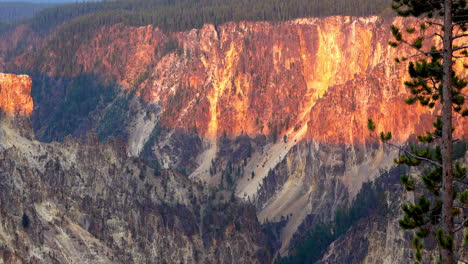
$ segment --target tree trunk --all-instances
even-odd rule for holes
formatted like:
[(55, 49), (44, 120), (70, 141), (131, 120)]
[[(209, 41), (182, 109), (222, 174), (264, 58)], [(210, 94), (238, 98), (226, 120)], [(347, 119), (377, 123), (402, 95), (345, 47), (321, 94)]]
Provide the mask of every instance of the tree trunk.
[[(452, 210), (453, 206), (453, 177), (452, 154), (452, 77), (452, 44), (453, 40), (452, 31), (452, 0), (444, 0), (444, 34), (443, 47), (444, 51), (443, 62), (443, 84), (442, 99), (443, 103), (442, 110), (442, 119), (443, 123), (442, 132), (442, 145), (441, 149), (442, 157), (442, 165), (443, 187), (442, 196), (443, 201), (442, 216), (442, 227), (445, 235), (449, 235), (453, 237), (454, 231), (454, 227)], [(453, 249), (442, 249), (442, 263), (447, 264), (454, 264)]]

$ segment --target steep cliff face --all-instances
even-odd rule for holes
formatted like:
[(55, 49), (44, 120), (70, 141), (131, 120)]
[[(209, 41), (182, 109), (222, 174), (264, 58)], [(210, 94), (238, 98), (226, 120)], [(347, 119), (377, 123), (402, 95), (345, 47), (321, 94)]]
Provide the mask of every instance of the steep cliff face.
[[(61, 41), (60, 48), (74, 53), (70, 56), (63, 56), (62, 51), (50, 43), (38, 52), (28, 55), (33, 58), (22, 62), (15, 61), (16, 67), (62, 76), (66, 74), (73, 76), (92, 73), (109, 82), (114, 81), (124, 89), (133, 89), (148, 102), (161, 104), (162, 113), (161, 122), (168, 127), (188, 130), (196, 126), (199, 134), (208, 137), (218, 137), (224, 134), (235, 136), (242, 134), (253, 136), (261, 134), (291, 134), (305, 126), (309, 119), (322, 115), (317, 111), (327, 111), (327, 117), (333, 113), (322, 107), (317, 107), (311, 112), (317, 101), (325, 95), (330, 100), (337, 100), (336, 94), (328, 96), (329, 88), (340, 85), (336, 90), (344, 96), (357, 96), (356, 101), (366, 101), (367, 109), (352, 109), (364, 119), (373, 115), (385, 119), (393, 114), (387, 111), (399, 111), (402, 104), (393, 105), (406, 95), (401, 76), (405, 76), (405, 64), (398, 65), (393, 61), (397, 54), (410, 53), (410, 49), (396, 50), (390, 48), (387, 43), (390, 38), (388, 27), (390, 23), (408, 26), (415, 22), (401, 20), (391, 21), (375, 17), (367, 18), (331, 17), (320, 19), (301, 19), (279, 24), (263, 22), (228, 23), (217, 27), (206, 25), (201, 29), (178, 33), (165, 34), (160, 30), (151, 26), (137, 28), (127, 27), (120, 24), (99, 29), (79, 45)], [(333, 141), (327, 134), (336, 130), (312, 119), (315, 129), (308, 129), (310, 137), (316, 140)], [(383, 128), (412, 129), (399, 121), (414, 118), (425, 111), (416, 107), (415, 111), (397, 112), (402, 118), (386, 125), (378, 125)], [(347, 132), (352, 135), (343, 138), (343, 142), (352, 143), (355, 139), (362, 142), (368, 136), (363, 129), (355, 127)], [(341, 107), (354, 107), (352, 99), (345, 103), (339, 102)], [(392, 106), (387, 108), (371, 104), (382, 98), (380, 105)], [(402, 130), (401, 139), (407, 138), (408, 132)], [(334, 116), (347, 113), (334, 112)]]
[[(34, 42), (35, 47), (4, 61), (3, 68), (34, 73), (39, 78), (34, 97), (39, 100), (32, 119), (40, 138), (46, 140), (62, 139), (65, 134), (81, 135), (89, 129), (95, 129), (102, 135), (124, 135), (126, 155), (141, 158), (164, 169), (177, 170), (194, 181), (209, 186), (234, 190), (238, 197), (254, 203), (259, 221), (277, 221), (288, 218), (280, 235), (282, 242), (280, 253), (287, 255), (296, 230), (302, 232), (315, 223), (331, 221), (337, 209), (348, 205), (363, 183), (378, 176), (381, 168), (390, 167), (396, 152), (379, 145), (376, 139), (371, 137), (366, 127), (367, 118), (375, 119), (378, 131), (392, 130), (395, 140), (401, 143), (430, 128), (436, 110), (430, 111), (418, 106), (406, 106), (402, 101), (408, 94), (403, 84), (406, 69), (404, 64), (395, 64), (394, 56), (411, 53), (409, 49), (391, 49), (388, 45), (391, 35), (388, 28), (392, 22), (405, 27), (419, 24), (414, 20), (344, 17), (297, 19), (283, 23), (255, 22), (228, 23), (218, 26), (209, 25), (186, 32), (166, 33), (152, 26), (133, 28), (121, 24), (99, 28), (85, 40), (61, 40), (53, 36)], [(90, 82), (92, 87), (118, 87), (110, 100), (97, 92), (94, 100), (84, 106), (83, 114), (66, 119), (54, 106), (78, 87), (87, 87)], [(456, 119), (457, 135), (466, 139), (468, 120)], [(400, 236), (391, 237), (399, 242)], [(387, 256), (395, 253), (389, 249)], [(458, 61), (456, 68), (464, 62)]]
[(30, 116), (33, 110), (33, 101), (31, 96), (32, 82), (31, 78), (26, 75), (20, 75), (8, 74), (0, 73), (0, 107), (7, 115), (12, 116)]
[[(429, 123), (418, 117), (425, 112), (421, 107), (405, 111), (401, 100), (406, 93), (401, 76), (405, 76), (405, 66), (395, 64), (393, 59), (398, 54), (411, 53), (408, 49), (392, 50), (387, 43), (390, 38), (388, 27), (391, 23), (408, 26), (415, 22), (398, 19), (394, 21), (377, 18), (330, 17), (321, 19), (300, 19), (284, 23), (251, 22), (229, 23), (216, 27), (206, 24), (202, 29), (185, 32), (165, 34), (160, 29), (150, 26), (134, 28), (120, 24), (99, 29), (84, 40), (60, 41), (59, 36), (46, 38), (36, 47), (37, 51), (21, 54), (5, 63), (3, 67), (20, 71), (37, 72), (64, 78), (80, 77), (84, 74), (92, 75), (106, 83), (116, 85), (126, 90), (133, 90), (147, 102), (161, 106), (161, 125), (170, 128), (180, 128), (186, 131), (196, 130), (198, 134), (206, 138), (215, 138), (225, 135), (231, 136), (246, 135), (253, 137), (260, 135), (273, 135), (277, 138), (287, 135), (299, 141), (307, 133), (308, 139), (337, 143), (362, 143), (368, 136), (364, 121), (371, 116), (378, 121), (378, 129), (394, 128), (398, 137), (404, 141), (416, 126), (421, 130)], [(40, 88), (62, 96), (65, 83), (61, 86)], [(344, 115), (348, 117), (343, 122), (350, 122), (351, 126), (340, 125), (339, 118)], [(409, 126), (404, 122), (416, 118), (418, 122), (413, 126)], [(340, 112), (330, 110), (334, 103), (342, 108)], [(365, 102), (362, 108), (356, 108), (355, 102)], [(325, 98), (319, 107), (314, 107), (321, 97)], [(37, 111), (50, 112), (49, 108), (43, 107)], [(398, 119), (388, 118), (397, 114)], [(353, 100), (346, 99), (354, 96)]]
[[(370, 213), (359, 221), (331, 244), (323, 255), (321, 260), (316, 262), (320, 264), (357, 263), (369, 264), (374, 263), (405, 263), (414, 258), (415, 251), (411, 244), (412, 244), (413, 231), (402, 231), (398, 221), (404, 216), (401, 206), (404, 203), (413, 202), (425, 191), (422, 189), (418, 189), (414, 192), (407, 192), (402, 185), (400, 181), (400, 176), (402, 171), (412, 174), (415, 176), (422, 174), (420, 170), (414, 168), (410, 169), (401, 166), (393, 170), (402, 170), (398, 172), (390, 170), (372, 184), (381, 186), (380, 195), (378, 208), (373, 208)], [(436, 250), (437, 243), (434, 237), (430, 236), (424, 239), (425, 249), (422, 253), (424, 259), (430, 259), (430, 254)], [(465, 247), (461, 246), (454, 250), (459, 259), (466, 259), (467, 253)], [(463, 234), (461, 232), (455, 235), (456, 244), (462, 243)], [(465, 156), (457, 160), (466, 165), (468, 156), (466, 153), (466, 143), (464, 143), (465, 147)]]
[(384, 192), (380, 207), (368, 216), (361, 220), (347, 232), (330, 245), (323, 257), (318, 263), (322, 264), (329, 263), (364, 263), (368, 264), (373, 263), (404, 263), (411, 259), (414, 252), (411, 247), (411, 232), (403, 232), (399, 226), (398, 221), (402, 216), (401, 203), (414, 200), (413, 194), (406, 192), (399, 181), (399, 173), (390, 176), (380, 183), (383, 187)]

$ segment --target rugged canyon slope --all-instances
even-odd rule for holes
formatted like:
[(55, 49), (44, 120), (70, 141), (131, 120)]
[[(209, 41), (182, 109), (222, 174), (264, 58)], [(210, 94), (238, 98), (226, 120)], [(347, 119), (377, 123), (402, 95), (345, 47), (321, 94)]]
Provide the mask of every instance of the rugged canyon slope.
[[(68, 166), (63, 175), (70, 174), (73, 167), (86, 167), (54, 184), (69, 186), (63, 197), (77, 196), (82, 200), (87, 193), (107, 193), (110, 184), (130, 185), (129, 177), (138, 183), (129, 195), (140, 195), (140, 188), (147, 190), (143, 199), (156, 200), (159, 181), (167, 178), (175, 187), (168, 192), (175, 194), (184, 193), (183, 183), (193, 189), (214, 190), (215, 196), (236, 197), (255, 207), (255, 214), (248, 216), (247, 230), (239, 235), (250, 242), (245, 258), (268, 262), (270, 256), (267, 249), (255, 251), (265, 239), (255, 220), (256, 215), (261, 223), (282, 222), (277, 245), (272, 248), (282, 255), (289, 254), (313, 225), (332, 221), (337, 210), (349, 206), (364, 182), (376, 179), (383, 169), (392, 167), (396, 151), (383, 146), (367, 132), (367, 118), (375, 119), (378, 130), (392, 130), (396, 141), (403, 144), (431, 127), (437, 109), (430, 111), (418, 106), (406, 106), (403, 101), (408, 95), (403, 83), (406, 71), (405, 64), (395, 64), (394, 56), (411, 53), (409, 49), (392, 49), (387, 45), (391, 37), (389, 26), (393, 23), (408, 27), (419, 23), (414, 20), (373, 17), (337, 17), (307, 18), (278, 23), (264, 22), (232, 22), (217, 26), (210, 25), (184, 32), (168, 33), (154, 26), (132, 27), (119, 24), (99, 28), (94, 31), (68, 38), (63, 37), (65, 27), (43, 38), (27, 27), (18, 27), (0, 37), (0, 71), (29, 73), (33, 80), (34, 109), (31, 118), (35, 134), (41, 142), (64, 141), (64, 143), (36, 143), (38, 154), (46, 145), (60, 161)], [(125, 225), (143, 225), (141, 230), (136, 226), (122, 229), (119, 234), (134, 232), (135, 236), (145, 236), (140, 249), (128, 249), (132, 258), (150, 250), (156, 260), (161, 246), (150, 247), (155, 229), (147, 230), (149, 221), (127, 218)], [(391, 250), (401, 246), (403, 234), (396, 231), (387, 237), (386, 252), (377, 247), (369, 247), (362, 255), (376, 256), (380, 252), (394, 263), (402, 263), (407, 250)], [(194, 257), (205, 241), (201, 237), (193, 238), (195, 233), (203, 237), (203, 222), (198, 222), (197, 232), (184, 233), (192, 242), (179, 238), (188, 249), (181, 256)], [(112, 235), (103, 231), (103, 223), (98, 230), (92, 229), (87, 221), (81, 219), (77, 226), (99, 238), (110, 249), (126, 247), (118, 242), (107, 242)], [(150, 189), (132, 177), (139, 174), (143, 166), (150, 166), (143, 171), (165, 170), (155, 183), (151, 175), (143, 176), (145, 184), (157, 186)], [(237, 258), (240, 237), (222, 240), (218, 243), (233, 250), (230, 256)], [(233, 215), (252, 214), (252, 207), (226, 202)], [(466, 120), (456, 119), (457, 136), (466, 139), (468, 131)], [(80, 214), (99, 214), (104, 222), (104, 211), (75, 206)], [(186, 213), (176, 214), (175, 206), (162, 198), (158, 198), (178, 220)], [(187, 214), (197, 218), (201, 212), (188, 202), (180, 202), (187, 208)], [(98, 144), (98, 157), (87, 157), (85, 148)], [(86, 144), (90, 130), (94, 131), (101, 143)], [(98, 209), (116, 207), (106, 195)], [(388, 230), (398, 230), (395, 219), (385, 219)], [(150, 207), (140, 215), (157, 214), (163, 209)], [(119, 172), (111, 173), (105, 169), (115, 163)], [(219, 256), (202, 250), (204, 259)], [(102, 185), (91, 185), (88, 190), (85, 183), (97, 181)], [(367, 263), (381, 263), (379, 259), (370, 257)], [(79, 160), (97, 159), (83, 166)], [(95, 175), (93, 164), (104, 169)], [(73, 188), (71, 180), (84, 181)], [(133, 168), (133, 173), (122, 171), (127, 166)], [(383, 228), (382, 221), (371, 228)], [(126, 165), (135, 159), (139, 165)], [(7, 157), (16, 157), (21, 154), (9, 153)], [(108, 216), (119, 213), (108, 209)], [(50, 175), (45, 173), (43, 181), (47, 182)], [(121, 203), (136, 203), (140, 198)]]
[[(81, 139), (67, 139), (61, 143), (41, 143), (30, 137), (26, 137), (19, 131), (32, 130), (29, 124), (30, 105), (22, 102), (32, 102), (27, 92), (31, 90), (31, 79), (26, 75), (1, 74), (0, 85), (3, 93), (17, 95), (9, 97), (9, 103), (0, 107), (0, 263), (175, 263), (266, 263), (271, 261), (271, 254), (266, 247), (266, 238), (257, 220), (254, 208), (237, 200), (232, 196), (209, 192), (204, 186), (189, 181), (177, 171), (154, 169), (141, 159), (126, 156), (125, 142), (116, 137), (104, 144), (99, 142), (96, 135), (92, 133)], [(15, 112), (7, 112), (12, 106)]]

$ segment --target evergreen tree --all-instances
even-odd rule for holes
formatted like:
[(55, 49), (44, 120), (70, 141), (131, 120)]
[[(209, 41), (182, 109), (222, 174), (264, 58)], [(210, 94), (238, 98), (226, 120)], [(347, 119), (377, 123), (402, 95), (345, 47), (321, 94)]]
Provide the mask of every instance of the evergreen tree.
[[(406, 101), (407, 105), (419, 102), (420, 105), (432, 108), (441, 103), (441, 114), (434, 123), (435, 130), (418, 137), (419, 143), (428, 145), (424, 148), (412, 146), (408, 149), (395, 145), (389, 141), (392, 136), (390, 132), (380, 134), (380, 138), (383, 142), (399, 148), (404, 154), (396, 159), (395, 163), (418, 166), (425, 162), (428, 166), (423, 168), (423, 172), (420, 178), (415, 178), (409, 175), (404, 175), (400, 178), (406, 190), (413, 191), (422, 187), (422, 192), (431, 197), (420, 196), (415, 203), (408, 203), (403, 205), (404, 217), (400, 221), (400, 226), (405, 229), (416, 230), (413, 240), (413, 246), (416, 250), (415, 257), (415, 263), (423, 262), (422, 250), (424, 246), (423, 239), (428, 236), (433, 235), (438, 243), (439, 252), (432, 252), (441, 263), (452, 264), (456, 259), (456, 242), (454, 236), (457, 231), (467, 228), (467, 221), (468, 217), (465, 210), (468, 203), (468, 194), (466, 176), (466, 170), (459, 162), (453, 163), (453, 144), (458, 139), (453, 139), (452, 112), (460, 114), (463, 118), (468, 115), (468, 110), (464, 107), (465, 96), (463, 92), (467, 85), (467, 81), (461, 79), (453, 70), (453, 62), (457, 59), (463, 59), (468, 57), (467, 46), (454, 46), (454, 40), (460, 41), (468, 36), (467, 32), (468, 22), (468, 5), (466, 0), (393, 0), (393, 9), (401, 16), (406, 17), (410, 16), (419, 17), (423, 20), (419, 29), (409, 28), (405, 30), (406, 34), (399, 28), (392, 24), (391, 31), (395, 40), (388, 43), (393, 47), (404, 45), (412, 47), (416, 54), (395, 59), (398, 63), (410, 59), (408, 70), (411, 80), (404, 82), (412, 94)], [(440, 38), (443, 43), (442, 47), (433, 46), (429, 49), (424, 49), (424, 42), (433, 38)], [(369, 119), (368, 126), (370, 130), (375, 131), (375, 124)], [(434, 34), (427, 34), (427, 29), (432, 27), (436, 30)], [(466, 247), (467, 237), (463, 243)]]
[[(115, 1), (77, 2), (45, 9), (37, 12), (33, 18), (17, 21), (16, 23), (25, 23), (30, 25), (32, 29), (38, 32), (48, 32), (67, 22), (75, 23), (74, 30), (87, 30), (104, 25), (109, 25), (120, 23), (137, 26), (153, 24), (168, 31), (176, 31), (200, 28), (207, 23), (216, 25), (230, 21), (261, 21), (265, 20), (272, 21), (283, 21), (303, 17), (339, 15), (364, 16), (379, 14), (392, 0), (331, 0), (327, 1), (311, 0), (179, 0), (136, 0), (132, 1), (122, 0)], [(4, 12), (0, 3), (0, 13), (12, 13), (12, 15), (19, 16), (19, 10), (7, 8)], [(68, 26), (67, 30), (72, 29)]]
[(28, 228), (30, 225), (30, 221), (29, 216), (25, 213), (23, 213), (22, 220), (22, 225), (24, 228)]

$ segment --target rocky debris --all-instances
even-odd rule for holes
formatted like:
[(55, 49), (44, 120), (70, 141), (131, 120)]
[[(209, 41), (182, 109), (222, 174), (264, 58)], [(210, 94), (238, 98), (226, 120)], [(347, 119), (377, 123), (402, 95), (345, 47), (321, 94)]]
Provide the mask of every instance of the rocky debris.
[(0, 263), (205, 263), (267, 263), (271, 261), (272, 252), (267, 247), (266, 237), (256, 217), (255, 208), (229, 195), (220, 196), (217, 192), (191, 181), (177, 171), (154, 168), (141, 159), (127, 156), (125, 141), (118, 138), (109, 138), (106, 144), (100, 143), (96, 134), (92, 133), (81, 139), (69, 137), (62, 143), (42, 143), (23, 137), (15, 128), (10, 126), (10, 122), (4, 115), (0, 122)]

